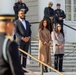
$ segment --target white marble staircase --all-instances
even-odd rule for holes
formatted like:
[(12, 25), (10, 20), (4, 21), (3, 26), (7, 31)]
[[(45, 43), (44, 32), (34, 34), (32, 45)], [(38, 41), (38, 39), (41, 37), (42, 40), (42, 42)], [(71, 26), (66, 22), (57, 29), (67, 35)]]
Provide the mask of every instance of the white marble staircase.
[[(64, 75), (76, 75), (76, 43), (65, 43), (65, 56), (64, 56), (64, 61), (63, 61), (63, 69), (65, 72), (64, 72)], [(30, 64), (27, 65), (27, 68), (30, 69), (32, 71), (37, 73), (37, 75), (40, 75), (40, 68), (38, 64), (35, 60), (32, 59), (30, 60)], [(31, 41), (31, 53), (35, 57), (38, 58), (38, 41)], [(51, 46), (52, 66), (54, 61), (54, 57), (53, 57), (53, 51), (52, 51), (52, 47)], [(47, 74), (46, 73), (44, 75), (58, 75), (54, 73), (53, 71), (49, 72)], [(39, 74), (38, 73), (39, 73)], [(49, 74), (48, 74), (49, 73)], [(27, 75), (28, 75), (28, 74)]]

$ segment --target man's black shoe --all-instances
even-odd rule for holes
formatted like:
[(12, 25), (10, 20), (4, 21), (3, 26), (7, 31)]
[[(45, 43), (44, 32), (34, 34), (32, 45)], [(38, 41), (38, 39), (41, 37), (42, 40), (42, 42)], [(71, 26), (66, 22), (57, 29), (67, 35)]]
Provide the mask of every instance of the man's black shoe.
[(62, 70), (62, 71), (59, 72), (66, 72)]

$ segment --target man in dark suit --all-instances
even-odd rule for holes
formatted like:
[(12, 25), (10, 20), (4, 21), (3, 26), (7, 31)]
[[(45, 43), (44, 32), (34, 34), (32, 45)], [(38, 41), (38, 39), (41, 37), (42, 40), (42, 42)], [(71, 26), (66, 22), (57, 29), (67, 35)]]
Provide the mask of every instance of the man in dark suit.
[(25, 3), (22, 2), (22, 0), (17, 0), (19, 1), (15, 3), (13, 7), (15, 14), (15, 20), (18, 19), (18, 11), (21, 9), (23, 9), (25, 13), (26, 14), (29, 9), (28, 8)]
[(44, 18), (49, 22), (50, 26), (50, 34), (52, 32), (53, 28), (54, 16), (54, 9), (52, 7), (53, 3), (51, 2), (49, 2), (48, 5), (48, 7), (45, 7), (44, 12)]
[(8, 20), (0, 20), (0, 75), (24, 75), (20, 62), (18, 51), (18, 48), (17, 43), (12, 40), (13, 41), (9, 41), (11, 40), (6, 38), (6, 34), (10, 35), (11, 36), (13, 32), (14, 28), (13, 22), (12, 22)]
[(59, 8), (62, 6), (58, 3), (57, 4), (57, 9), (55, 11), (55, 23), (58, 24), (59, 23), (61, 25), (62, 29), (61, 28), (62, 33), (64, 33), (63, 28), (63, 20), (64, 18), (65, 20), (66, 16), (63, 10)]
[[(18, 13), (18, 20), (16, 20), (14, 24), (15, 24), (15, 29), (16, 41), (21, 49), (22, 49), (27, 52), (28, 52), (29, 45), (30, 43), (31, 31), (29, 22), (25, 20), (25, 14), (23, 10), (21, 9)], [(27, 55), (21, 53), (23, 56), (22, 66), (26, 68), (26, 63)]]

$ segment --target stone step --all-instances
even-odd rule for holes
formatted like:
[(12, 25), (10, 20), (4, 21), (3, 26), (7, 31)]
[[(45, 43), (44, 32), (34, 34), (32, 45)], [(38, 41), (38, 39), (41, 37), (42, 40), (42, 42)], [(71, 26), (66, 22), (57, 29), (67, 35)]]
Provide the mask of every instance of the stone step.
[[(27, 67), (28, 69), (34, 72), (40, 72), (41, 70), (41, 68), (39, 67)], [(70, 69), (66, 68), (64, 68), (62, 69), (66, 72), (76, 72), (76, 69), (68, 68)]]
[[(76, 48), (75, 46), (75, 48), (73, 47), (64, 47), (64, 50), (75, 50)], [(39, 48), (35, 46), (31, 46), (31, 50), (38, 50)], [(50, 49), (51, 50), (53, 50), (52, 46)]]
[[(76, 60), (76, 57), (75, 57), (71, 56), (73, 57), (67, 56), (65, 57), (64, 55), (64, 60)], [(51, 57), (52, 61), (54, 58), (55, 57)], [(38, 56), (35, 56), (33, 57), (38, 58)], [(31, 59), (32, 59), (32, 58), (31, 57)]]
[[(66, 45), (63, 47), (75, 47), (76, 49), (76, 45)], [(34, 46), (39, 47), (39, 44), (31, 44), (31, 48), (32, 47)], [(49, 47), (54, 47), (52, 45)]]
[[(76, 72), (61, 72), (65, 75), (76, 75)], [(60, 75), (54, 72), (46, 72), (48, 73), (44, 73), (44, 75)], [(40, 75), (41, 75), (41, 72), (34, 72), (35, 74)], [(24, 74), (26, 75), (30, 75), (32, 74), (26, 73)]]
[[(76, 52), (76, 49), (72, 48), (73, 49), (64, 49), (65, 54), (68, 53), (72, 53), (72, 54)], [(39, 49), (38, 51), (38, 47), (36, 50), (36, 48), (32, 49), (31, 47), (31, 53), (38, 53)], [(53, 49), (50, 49), (50, 52), (53, 53)]]
[[(69, 66), (73, 67), (76, 67), (76, 61), (74, 62), (63, 62), (63, 66), (65, 66), (68, 67), (66, 66), (71, 67)], [(31, 64), (29, 65), (31, 65), (38, 66), (38, 62), (34, 61), (29, 63)], [(54, 61), (52, 61), (52, 66), (54, 63)], [(35, 64), (36, 64), (37, 65), (35, 65)]]
[[(39, 43), (39, 40), (31, 40), (31, 43)], [(65, 44), (76, 44), (76, 43), (70, 42), (65, 42)]]
[[(72, 53), (71, 52), (68, 53), (68, 52), (65, 52), (65, 56), (69, 54), (70, 57), (76, 57), (76, 52)], [(38, 56), (38, 51), (37, 52), (31, 52), (31, 55)], [(51, 53), (51, 56), (54, 56), (53, 52)], [(70, 54), (69, 53), (70, 53)]]
[[(76, 71), (76, 65), (74, 64), (70, 65), (72, 64), (63, 64), (63, 68), (65, 68), (66, 70), (66, 68), (71, 69), (75, 69)], [(34, 67), (32, 68), (36, 67), (39, 67), (39, 65), (35, 63), (31, 64), (28, 64), (29, 67)], [(54, 66), (53, 64), (52, 66)], [(70, 68), (68, 68), (68, 67), (69, 67)]]
[[(75, 64), (76, 62), (76, 60), (70, 60), (66, 61), (68, 60), (63, 60), (63, 63), (69, 64), (67, 63), (71, 64)], [(33, 59), (31, 59), (30, 62), (33, 63), (38, 63)], [(54, 62), (54, 60), (51, 61)]]
[[(40, 41), (38, 40), (31, 40), (32, 43), (38, 43)], [(76, 44), (76, 43), (70, 42), (65, 42), (65, 44)]]
[[(74, 62), (63, 61), (63, 65), (67, 67), (67, 66), (71, 67), (70, 66), (76, 67), (76, 60), (75, 62), (73, 61)], [(33, 60), (32, 60), (28, 62), (30, 62), (29, 66), (30, 65), (35, 66), (38, 66), (38, 62), (37, 62)], [(54, 60), (53, 59), (52, 64), (54, 64)]]
[[(76, 49), (70, 50), (72, 49), (66, 50), (68, 49), (64, 50), (65, 54), (67, 53), (71, 53), (72, 51), (72, 54), (76, 54)], [(38, 53), (38, 48), (37, 50), (33, 49), (32, 51), (31, 49), (31, 53)], [(53, 50), (51, 50), (51, 54), (53, 54)]]
[[(76, 67), (76, 61), (72, 62), (71, 63), (69, 59), (69, 61), (67, 60), (68, 61), (63, 60), (63, 66), (66, 67)], [(30, 65), (38, 66), (38, 64), (39, 63), (34, 60), (33, 60), (28, 62), (30, 62)], [(52, 60), (52, 65), (54, 65), (54, 60)], [(36, 63), (37, 65), (35, 65)]]
[[(69, 43), (67, 42), (65, 43), (64, 52), (65, 52), (64, 60), (63, 60), (63, 70), (66, 71), (66, 73), (69, 73), (69, 74), (64, 74), (64, 75), (73, 75), (73, 73), (74, 73), (74, 75), (76, 75), (76, 43)], [(31, 41), (31, 53), (34, 57), (38, 58), (38, 46), (39, 46), (39, 42), (38, 41)], [(31, 59), (30, 64), (27, 65), (27, 68), (28, 68), (34, 72), (38, 72), (39, 73), (40, 70), (40, 67), (39, 67), (38, 62), (35, 61), (35, 60)], [(54, 54), (53, 54), (53, 48), (51, 43), (51, 47), (50, 47), (51, 49), (50, 50), (51, 50), (51, 57), (52, 57), (52, 66), (54, 66)], [(54, 73), (53, 74), (50, 74), (50, 73), (45, 75), (49, 75), (50, 74), (50, 75), (53, 75), (54, 74), (55, 75)], [(71, 72), (70, 74), (69, 72)], [(40, 75), (40, 74), (37, 74)], [(74, 72), (72, 73), (72, 72)], [(52, 73), (52, 72), (51, 72)]]
[[(76, 45), (76, 43), (68, 43), (66, 41), (64, 45)], [(39, 42), (31, 42), (31, 46), (32, 44), (36, 44), (39, 45)], [(53, 45), (53, 43), (50, 44)]]
[[(68, 43), (63, 44), (66, 46), (72, 45), (70, 46), (76, 46), (76, 44)], [(31, 42), (31, 45), (39, 45), (39, 42)], [(50, 44), (53, 45), (53, 44), (54, 43)]]
[[(76, 43), (70, 42), (72, 43), (68, 42), (69, 43), (65, 42), (65, 45), (76, 45)], [(31, 41), (31, 44), (35, 44), (33, 43), (39, 44), (39, 41)], [(54, 42), (50, 43), (53, 44), (53, 43)]]
[[(38, 72), (41, 71), (41, 67), (38, 66), (34, 64), (35, 65), (30, 64), (32, 65), (27, 65), (27, 69), (28, 69), (34, 72)], [(66, 72), (76, 72), (76, 67), (63, 67), (63, 70)]]
[[(69, 50), (70, 49), (71, 50), (76, 49), (76, 47), (74, 46), (64, 46), (64, 50), (67, 50), (65, 49)], [(31, 50), (38, 50), (40, 48), (37, 46), (31, 46)], [(51, 50), (53, 50), (53, 47), (50, 47)]]

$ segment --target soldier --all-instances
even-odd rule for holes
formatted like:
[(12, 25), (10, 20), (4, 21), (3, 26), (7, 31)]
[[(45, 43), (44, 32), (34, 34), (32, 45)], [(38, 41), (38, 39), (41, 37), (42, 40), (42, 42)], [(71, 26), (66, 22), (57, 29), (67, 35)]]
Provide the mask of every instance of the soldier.
[(66, 17), (66, 16), (63, 10), (61, 9), (60, 8), (61, 5), (58, 3), (57, 5), (57, 9), (55, 11), (55, 22), (56, 24), (60, 24), (62, 28), (61, 30), (63, 33), (63, 19), (67, 18)]
[(7, 37), (6, 39), (6, 34), (11, 35), (12, 35), (12, 33), (14, 29), (14, 27), (13, 22), (12, 22), (9, 20), (0, 20), (0, 75), (24, 75), (20, 62), (19, 56), (18, 53), (18, 48), (17, 44), (13, 41), (10, 41)]
[(25, 15), (29, 9), (28, 8), (25, 3), (22, 2), (22, 0), (17, 0), (19, 1), (15, 3), (13, 7), (15, 14), (15, 19), (18, 19), (18, 12), (21, 8), (22, 9), (25, 11)]
[(49, 22), (50, 26), (50, 34), (52, 32), (53, 28), (54, 16), (54, 9), (52, 8), (53, 4), (54, 3), (50, 2), (48, 3), (48, 7), (45, 7), (44, 12), (44, 18)]

